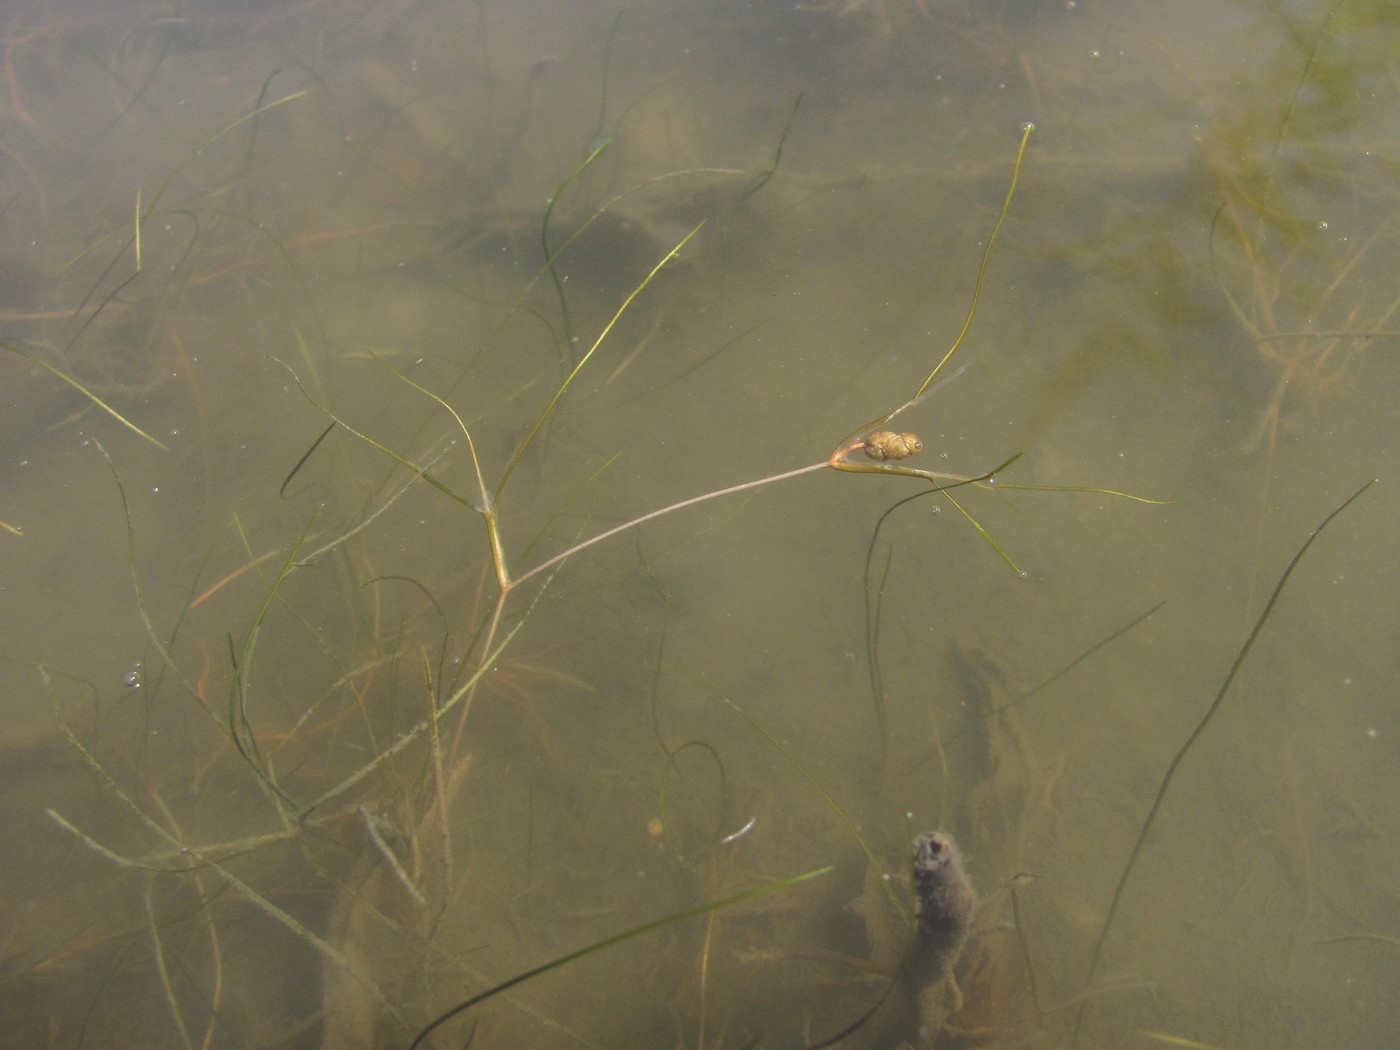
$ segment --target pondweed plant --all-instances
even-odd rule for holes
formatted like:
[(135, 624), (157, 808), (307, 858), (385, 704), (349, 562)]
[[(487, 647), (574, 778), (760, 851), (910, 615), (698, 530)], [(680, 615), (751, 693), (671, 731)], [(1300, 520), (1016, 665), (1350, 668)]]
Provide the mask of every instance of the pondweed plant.
[[(1024, 126), (1011, 181), (980, 260), (968, 310), (956, 337), (907, 400), (854, 429), (816, 462), (670, 503), (530, 561), (527, 546), (506, 531), (500, 514), (523, 456), (545, 436), (559, 408), (633, 304), (700, 230), (696, 226), (649, 269), (558, 383), (492, 482), (478, 448), (479, 436), (447, 398), (384, 363), (385, 370), (450, 416), (468, 453), (474, 486), (464, 494), (437, 476), (452, 445), (417, 459), (405, 455), (317, 397), (295, 369), (296, 384), (332, 423), (287, 477), (315, 455), (331, 428), (343, 429), (406, 472), (353, 527), (326, 533), (314, 513), (269, 574), (248, 630), (226, 641), (229, 676), (226, 700), (213, 698), (206, 669), (192, 673), (174, 650), (182, 625), (164, 636), (147, 613), (125, 483), (113, 466), (126, 514), (129, 558), (158, 671), (197, 703), (196, 709), (232, 753), (209, 761), (227, 779), (227, 756), (255, 783), (262, 802), (239, 820), (216, 822), (230, 833), (210, 836), (188, 825), (150, 784), (120, 773), (56, 701), (59, 723), (106, 796), (132, 817), (151, 848), (121, 846), (74, 814), (52, 810), (52, 821), (142, 885), (158, 984), (181, 1043), (207, 1046), (221, 1038), (228, 1011), (225, 969), (233, 965), (225, 945), (236, 925), (215, 916), (215, 903), (232, 896), (317, 962), (322, 975), (320, 1010), (302, 1024), (321, 1023), (327, 1048), (420, 1031), (419, 1038), (472, 1005), (625, 939), (721, 910), (741, 910), (758, 896), (802, 884), (822, 870), (779, 872), (758, 888), (705, 894), (712, 902), (682, 906), (627, 933), (606, 936), (501, 983), (498, 974), (513, 967), (510, 954), (481, 967), (466, 948), (501, 932), (463, 923), (463, 904), (486, 892), (461, 844), (484, 837), (454, 802), (484, 756), (472, 731), (474, 704), (547, 594), (550, 582), (578, 554), (666, 515), (824, 470), (911, 478), (952, 505), (1017, 573), (1017, 561), (975, 518), (954, 491), (982, 487), (1064, 492), (1109, 490), (1005, 483), (999, 476), (1017, 457), (978, 473), (954, 474), (909, 465), (923, 444), (915, 433), (891, 429), (934, 391), (971, 328), (996, 241), (1013, 201), (1032, 128)], [(304, 620), (292, 597), (304, 572), (333, 554), (345, 554), (404, 498), (426, 484), (482, 520), (491, 585), (462, 645), (428, 589), (411, 579), (442, 617), (440, 652), (393, 635), (344, 670), (329, 692), (276, 733), (263, 723), (257, 701), (271, 622), (289, 612), (292, 625)], [(875, 854), (853, 820), (810, 770), (755, 720), (748, 720), (821, 795), (871, 860)], [(328, 914), (312, 918), (285, 899), (278, 879), (258, 864), (294, 866), (294, 883), (329, 897)], [(163, 919), (158, 904), (165, 893), (180, 900), (193, 926)], [(366, 574), (374, 605), (397, 579), (372, 570)], [(139, 433), (138, 427), (81, 385), (91, 401)], [(245, 540), (251, 570), (269, 563)], [(473, 998), (462, 995), (469, 982), (489, 989)], [(374, 697), (381, 690), (391, 698), (387, 711)], [(535, 280), (571, 242), (564, 242)]]
[[(1260, 534), (1270, 496), (1281, 434), (1300, 423), (1299, 401), (1316, 406), (1324, 396), (1342, 390), (1357, 375), (1354, 366), (1370, 347), (1400, 338), (1395, 322), (1400, 295), (1391, 276), (1396, 248), (1395, 202), (1386, 177), (1359, 178), (1356, 165), (1374, 163), (1375, 157), (1353, 158), (1322, 146), (1338, 126), (1365, 121), (1364, 85), (1388, 60), (1394, 37), (1389, 13), (1339, 1), (1328, 6), (1318, 22), (1312, 12), (1270, 9), (1270, 17), (1280, 22), (1282, 47), (1271, 59), (1281, 77), (1266, 79), (1259, 100), (1241, 108), (1239, 119), (1218, 122), (1206, 144), (1206, 173), (1221, 200), (1210, 229), (1210, 272), (1220, 296), (1256, 354), (1269, 392), (1240, 448), (1246, 453), (1263, 452), (1264, 473), (1259, 520)], [(1278, 97), (1280, 83), (1289, 87), (1285, 98)]]
[[(537, 582), (540, 588), (527, 602), (531, 607), (553, 574), (579, 553), (659, 518), (709, 501), (752, 491), (822, 470), (902, 476), (923, 481), (963, 515), (1014, 571), (1022, 572), (1012, 557), (952, 492), (959, 487), (996, 485), (1000, 488), (1065, 492), (1099, 492), (1152, 503), (1139, 497), (1103, 489), (1002, 483), (998, 475), (1018, 457), (978, 474), (967, 475), (920, 469), (907, 463), (923, 446), (916, 434), (887, 429), (894, 421), (922, 403), (933, 389), (971, 329), (996, 238), (1011, 207), (1032, 127), (1025, 125), (1006, 196), (983, 252), (966, 317), (953, 342), (907, 401), (859, 426), (840, 441), (825, 459), (800, 467), (708, 492), (670, 504), (602, 531), (522, 569), (513, 566), (509, 552), (514, 548), (502, 531), (500, 512), (512, 475), (528, 449), (546, 430), (554, 413), (584, 369), (590, 365), (632, 303), (698, 232), (698, 226), (673, 247), (632, 291), (566, 375), (517, 446), (494, 485), (488, 481), (472, 430), (447, 400), (395, 370), (398, 379), (431, 400), (451, 416), (467, 448), (476, 485), (471, 496), (452, 490), (433, 476), (434, 461), (418, 463), (389, 448), (314, 398), (298, 378), (299, 387), (332, 421), (399, 463), (415, 481), (423, 480), (478, 515), (483, 522), (497, 593), (476, 646), (476, 657), (464, 664), (476, 669), (443, 691), (435, 702), (434, 713), (384, 750), (380, 756), (314, 802), (311, 810), (332, 804), (396, 753), (426, 735), (431, 736), (439, 784), (450, 783), (453, 774), (440, 771), (464, 746), (467, 719), (485, 673), (501, 658), (526, 619), (522, 614), (509, 629), (504, 626), (509, 601), (526, 583)], [(287, 560), (287, 568), (310, 561), (340, 541), (336, 540), (307, 554), (295, 553)], [(435, 1025), (466, 1007), (516, 983), (516, 978), (443, 1016)], [(447, 743), (438, 728), (451, 714), (456, 722)], [(849, 818), (843, 818), (869, 857), (873, 853)], [(445, 814), (440, 814), (438, 832), (448, 836)], [(579, 957), (573, 952), (550, 967)]]
[[(480, 516), (484, 526), (498, 592), (478, 644), (479, 656), (470, 663), (478, 670), (449, 691), (438, 707), (438, 718), (458, 708), (458, 741), (483, 670), (496, 663), (524, 619), (507, 632), (501, 628), (510, 598), (522, 585), (548, 576), (581, 552), (654, 520), (712, 500), (740, 494), (827, 469), (851, 473), (902, 476), (927, 482), (976, 529), (1015, 573), (1023, 572), (1007, 550), (982, 526), (952, 491), (963, 486), (996, 486), (1001, 489), (1101, 493), (1144, 502), (1156, 502), (1117, 491), (1085, 487), (1039, 485), (1001, 482), (999, 475), (1019, 457), (1015, 455), (984, 473), (967, 475), (920, 469), (906, 462), (923, 448), (917, 434), (886, 429), (892, 422), (924, 401), (965, 339), (973, 322), (995, 242), (1009, 211), (1033, 126), (1024, 126), (1009, 188), (981, 258), (967, 314), (951, 345), (907, 401), (865, 423), (843, 438), (825, 459), (801, 467), (704, 493), (660, 508), (604, 530), (522, 570), (512, 568), (498, 513), (513, 473), (528, 449), (538, 440), (578, 376), (589, 365), (632, 303), (700, 230), (694, 228), (662, 258), (628, 296), (565, 377), (514, 450), (495, 485), (488, 483), (471, 429), (448, 401), (399, 372), (388, 371), (450, 414), (467, 447), (476, 484), (475, 494), (468, 496), (445, 486), (432, 475), (435, 462), (417, 463), (392, 450), (316, 400), (298, 377), (297, 384), (310, 400), (336, 424), (387, 455), (412, 474), (414, 481), (422, 479)], [(343, 541), (343, 537), (289, 558), (284, 570), (310, 562)], [(400, 741), (405, 745), (430, 728), (426, 722)], [(354, 784), (353, 779), (320, 799), (324, 803)]]

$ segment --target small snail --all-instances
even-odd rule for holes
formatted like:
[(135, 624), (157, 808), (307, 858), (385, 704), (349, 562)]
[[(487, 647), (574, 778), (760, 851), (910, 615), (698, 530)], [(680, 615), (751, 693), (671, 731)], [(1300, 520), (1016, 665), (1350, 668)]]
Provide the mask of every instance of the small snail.
[(871, 459), (880, 461), (904, 459), (922, 450), (922, 442), (916, 434), (910, 432), (898, 433), (883, 430), (874, 432), (865, 437), (863, 442), (865, 454)]

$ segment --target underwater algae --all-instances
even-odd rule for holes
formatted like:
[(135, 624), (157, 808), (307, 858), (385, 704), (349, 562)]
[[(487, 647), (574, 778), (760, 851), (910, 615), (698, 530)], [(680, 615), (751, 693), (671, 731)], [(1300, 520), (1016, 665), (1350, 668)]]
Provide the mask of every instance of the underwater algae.
[[(52, 822), (124, 872), (146, 915), (159, 991), (178, 1030), (194, 1042), (184, 984), (211, 981), (220, 1016), (207, 1022), (205, 1038), (218, 1038), (221, 1026), (240, 1024), (232, 996), (254, 995), (256, 986), (235, 973), (231, 952), (250, 923), (271, 924), (326, 970), (321, 1027), (328, 1045), (361, 1038), (363, 1032), (406, 1023), (417, 980), (433, 957), (428, 948), (452, 916), (439, 895), (453, 884), (456, 861), (446, 806), (474, 772), (467, 713), (526, 620), (503, 615), (511, 590), (538, 575), (548, 580), (565, 561), (620, 530), (608, 530), (513, 576), (493, 513), (516, 464), (625, 310), (676, 251), (656, 263), (568, 374), (490, 490), (474, 454), (478, 500), (463, 499), (430, 475), (440, 453), (422, 465), (390, 453), (411, 474), (353, 529), (326, 534), (314, 512), (285, 556), (252, 556), (244, 571), (267, 587), (241, 639), (228, 639), (227, 701), (218, 699), (208, 649), (197, 643), (204, 667), (184, 665), (178, 634), (163, 636), (149, 623), (159, 674), (194, 703), (189, 713), (207, 718), (200, 735), (214, 747), (196, 781), (222, 782), (242, 767), (273, 818), (261, 831), (195, 843), (161, 788), (111, 767), (123, 761), (99, 746), (89, 730), (60, 712), (65, 735), (100, 786), (155, 837), (156, 850), (128, 852), (100, 832), (53, 810)], [(361, 665), (292, 723), (275, 730), (259, 712), (257, 687), (269, 647), (283, 644), (272, 628), (302, 574), (346, 546), (425, 480), (483, 515), (499, 593), (471, 646), (482, 656), (438, 685), (445, 666), (423, 651), (416, 666), (391, 649)], [(914, 450), (908, 442), (895, 454), (872, 429), (913, 405), (931, 384), (936, 370), (909, 404), (857, 430), (818, 466), (869, 472)], [(384, 676), (395, 691), (418, 679), (429, 714), (397, 729), (364, 705), (373, 683)], [(197, 927), (187, 934), (160, 914), (170, 879), (195, 891)], [(146, 602), (124, 472), (108, 457), (127, 518), (128, 554), (138, 602)], [(308, 759), (326, 737), (374, 748), (368, 764)], [(316, 1018), (300, 1021), (265, 1016), (255, 1040), (281, 1042), (315, 1030)], [(336, 886), (348, 905), (321, 915), (284, 895), (320, 897)], [(237, 571), (190, 598), (189, 611), (202, 610), (241, 578)], [(904, 476), (959, 485), (975, 480), (891, 466)], [(281, 483), (286, 493), (325, 439), (325, 431)], [(368, 581), (375, 593), (385, 592), (392, 578), (379, 573)], [(475, 454), (471, 429), (457, 416), (463, 439)], [(117, 416), (95, 393), (78, 389), (99, 407)], [(197, 956), (169, 957), (176, 942)], [(65, 704), (50, 683), (56, 713)], [(217, 757), (219, 736), (232, 751)], [(339, 783), (323, 778), (339, 765)], [(865, 451), (864, 463), (846, 457)], [(358, 852), (362, 862), (344, 866)]]
[[(1165, 905), (1153, 873), (1178, 825), (1165, 820), (1148, 846), (1095, 979), (1082, 972), (1116, 873), (1149, 799), (1091, 774), (1116, 749), (1163, 768), (1121, 715), (1159, 695), (1135, 656), (1166, 645), (1180, 618), (1071, 662), (1070, 655), (1158, 599), (1154, 550), (1130, 552), (1148, 596), (1122, 585), (1075, 606), (1051, 600), (1055, 544), (1100, 547), (1112, 572), (1118, 534), (1152, 530), (1097, 491), (1025, 499), (1009, 484), (1019, 475), (1071, 481), (1099, 460), (1037, 458), (1037, 447), (965, 428), (976, 415), (1024, 408), (1000, 379), (1036, 377), (1038, 365), (1009, 343), (1040, 304), (1025, 258), (1055, 226), (1035, 195), (1075, 179), (1044, 54), (1013, 58), (1046, 94), (1018, 205), (1033, 217), (996, 242), (1012, 120), (972, 120), (997, 156), (958, 170), (966, 140), (940, 142), (944, 167), (906, 197), (918, 165), (855, 163), (816, 131), (834, 118), (820, 85), (768, 82), (737, 154), (690, 84), (648, 93), (631, 11), (592, 22), (591, 42), (537, 62), (525, 28), (478, 4), (469, 31), (434, 20), (431, 5), (381, 5), (348, 33), (330, 3), (205, 23), (148, 7), (113, 50), (101, 21), (7, 30), (17, 93), (5, 148), (38, 169), (35, 129), (64, 127), (42, 80), (44, 64), (88, 52), (103, 89), (89, 106), (148, 167), (110, 163), (57, 208), (60, 180), (29, 179), (5, 229), (49, 223), (40, 301), (7, 316), (7, 361), (53, 400), (30, 444), (51, 478), (75, 482), (98, 539), (78, 545), (30, 493), (0, 511), (36, 565), (58, 548), (106, 565), (59, 630), (6, 632), (6, 684), (46, 729), (11, 736), (3, 759), (22, 837), (46, 844), (5, 919), (5, 996), (63, 1045), (592, 1045), (818, 1045), (903, 988), (900, 960), (917, 939), (916, 895), (914, 827), (949, 827), (980, 899), (955, 975), (962, 1006), (937, 965), (926, 1010), (949, 1045), (1057, 1045), (1084, 996), (1092, 1001), (1081, 1045), (1113, 1045), (1145, 998), (1163, 1009), (1153, 1030), (1226, 1046), (1240, 1041), (1180, 1021), (1170, 978), (1144, 993), (1142, 917)], [(873, 47), (836, 72), (847, 90), (913, 67), (868, 8), (843, 16)], [(805, 229), (905, 226), (924, 251), (867, 274), (862, 240), (830, 233), (820, 263)], [(229, 94), (192, 92), (183, 118), (165, 91), (214, 61), (213, 43), (259, 58), (217, 66)], [(936, 360), (949, 338), (886, 322), (884, 302), (936, 305), (965, 374)], [(1213, 236), (1221, 279), (1248, 313), (1252, 286), (1224, 211)], [(1131, 446), (1124, 489), (1176, 493)], [(945, 209), (932, 191), (977, 203), (935, 243), (924, 224)], [(1316, 801), (1309, 755), (1292, 745), (1299, 814)], [(1191, 531), (1184, 502), (1134, 513)], [(424, 79), (466, 56), (461, 94)], [(91, 888), (64, 914), (44, 886)], [(1045, 667), (1073, 670), (1033, 691), (1015, 682)], [(321, 40), (289, 63), (270, 38)], [(1335, 912), (1319, 888), (1308, 911), (1319, 930)], [(911, 40), (932, 4), (899, 9)], [(1260, 856), (1297, 839), (1277, 832), (1252, 839)], [(831, 442), (855, 422), (912, 393), (910, 401)], [(837, 328), (833, 303), (875, 330)], [(1065, 623), (1026, 631), (1028, 608)], [(881, 1038), (879, 1012), (850, 1038)], [(1361, 268), (1386, 255), (1379, 240), (1356, 257)], [(60, 238), (59, 210), (86, 228)], [(861, 637), (861, 555), (870, 605)], [(111, 637), (87, 656), (70, 639)], [(1232, 870), (1197, 853), (1210, 879)]]

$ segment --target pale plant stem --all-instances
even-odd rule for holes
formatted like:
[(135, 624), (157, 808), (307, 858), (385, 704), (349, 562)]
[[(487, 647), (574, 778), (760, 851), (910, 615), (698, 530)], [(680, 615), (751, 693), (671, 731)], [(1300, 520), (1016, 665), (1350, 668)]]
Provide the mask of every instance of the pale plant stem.
[[(501, 541), (493, 504), (489, 501), (482, 512), (488, 534), (493, 562), (501, 595), (507, 594), (512, 585), (505, 557), (505, 552)], [(483, 488), (483, 496), (489, 496)]]
[(174, 990), (161, 939), (152, 898), (153, 886), (148, 882), (145, 889), (144, 899), (155, 964), (165, 996), (181, 1041), (188, 1050), (193, 1050), (194, 1046), (184, 1020), (182, 1011)]
[(466, 728), (466, 724), (483, 674), (488, 671), (490, 664), (499, 653), (493, 652), (493, 647), (505, 606), (508, 593), (513, 584), (502, 585), (500, 594), (495, 603), (490, 622), (481, 646), (484, 662), (482, 667), (471, 683), (463, 699), (462, 707), (453, 736), (451, 754), (455, 755), (459, 754)]
[(511, 583), (512, 588), (568, 559), (581, 551), (620, 533), (670, 513), (681, 510), (708, 500), (723, 497), (820, 470), (831, 466), (827, 459), (814, 464), (706, 493), (658, 509), (609, 529), (558, 554), (523, 574)]
[[(447, 786), (442, 755), (442, 743), (439, 732), (436, 692), (432, 679), (431, 663), (426, 646), (421, 652), (425, 685), (425, 694), (428, 704), (428, 729), (433, 768), (435, 799), (433, 807), (437, 817), (440, 841), (442, 872), (442, 887), (453, 885), (453, 857), (452, 838), (448, 813)], [(445, 894), (436, 904), (435, 913), (429, 920), (435, 925), (446, 905)]]

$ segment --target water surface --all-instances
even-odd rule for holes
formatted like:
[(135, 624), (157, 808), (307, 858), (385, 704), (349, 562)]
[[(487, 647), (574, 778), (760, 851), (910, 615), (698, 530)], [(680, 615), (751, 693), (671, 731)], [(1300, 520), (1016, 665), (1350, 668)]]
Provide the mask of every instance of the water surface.
[[(1397, 272), (1394, 76), (1400, 21), (1388, 4), (803, 3), (321, 3), (43, 5), (6, 15), (0, 105), (0, 401), (0, 776), (4, 780), (1, 1008), (18, 1039), (54, 1046), (402, 1046), (442, 1011), (535, 966), (649, 921), (831, 865), (829, 874), (652, 931), (514, 987), (444, 1027), (435, 1045), (524, 1046), (811, 1046), (851, 1025), (880, 997), (891, 952), (849, 906), (867, 891), (906, 908), (909, 833), (941, 826), (964, 842), (983, 908), (953, 1046), (1159, 1046), (1152, 1033), (1218, 1046), (1385, 1046), (1394, 1028), (1396, 800), (1394, 493)], [(847, 434), (908, 400), (960, 332), (1026, 121), (1036, 125), (953, 380), (896, 422), (922, 438), (924, 469), (996, 481), (938, 496), (919, 478), (815, 471), (678, 510), (550, 563), (586, 539), (678, 501), (823, 461)], [(1309, 549), (1216, 712), (1179, 763), (1127, 877), (1123, 873), (1173, 760), (1207, 712), (1291, 557), (1331, 510), (1369, 479), (1381, 479)], [(974, 650), (1014, 708), (988, 716), (964, 668)], [(992, 740), (1016, 781), (971, 760), (972, 740)]]

